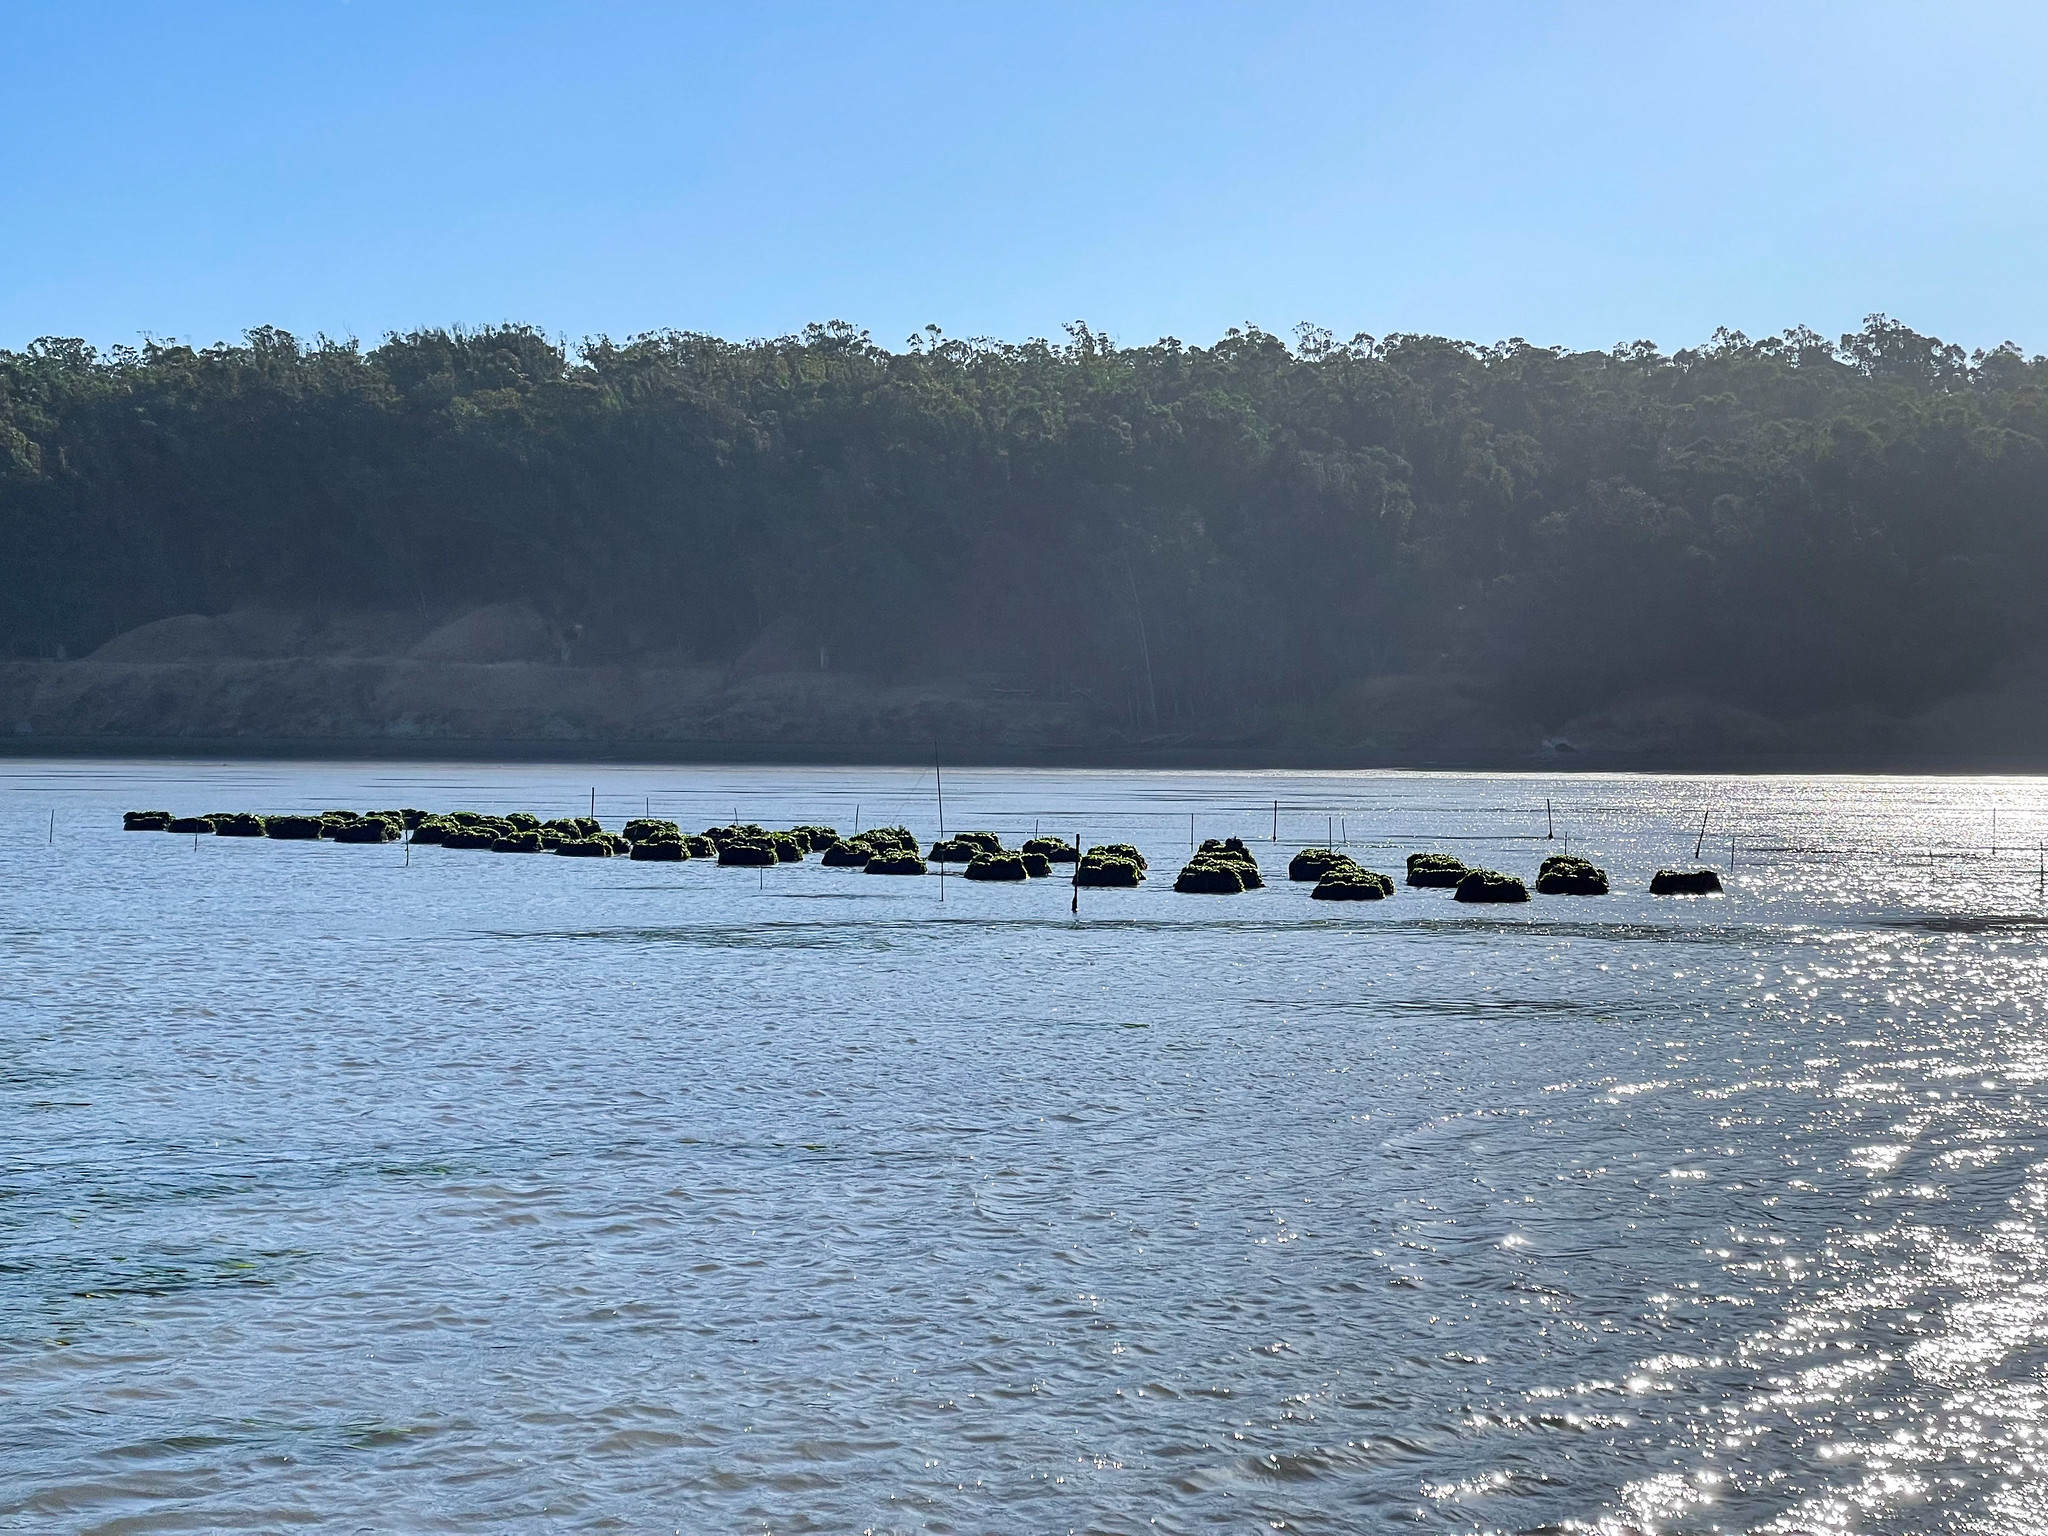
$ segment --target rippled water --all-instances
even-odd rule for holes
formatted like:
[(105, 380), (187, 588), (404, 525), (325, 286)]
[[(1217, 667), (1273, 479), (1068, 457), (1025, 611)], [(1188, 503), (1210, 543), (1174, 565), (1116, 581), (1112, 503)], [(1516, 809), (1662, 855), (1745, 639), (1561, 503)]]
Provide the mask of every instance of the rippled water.
[[(726, 821), (936, 824), (930, 771), (19, 763), (0, 765), (0, 1523), (21, 1530), (962, 1531), (2018, 1531), (2048, 1528), (2048, 1152), (2042, 1143), (2045, 782), (953, 772), (947, 824), (1139, 842), (1154, 872), (1139, 892), (992, 887), (801, 866), (756, 870), (120, 833), (119, 810), (427, 806), (571, 813)], [(1618, 895), (1474, 910), (1433, 891), (1332, 908), (1284, 880), (1285, 854), (1334, 830), (1379, 869), (1430, 846), (1528, 875), (1546, 851), (1546, 797), (1558, 832), (1611, 868)], [(1281, 842), (1258, 844), (1272, 887), (1232, 899), (1172, 894), (1190, 834), (1269, 836), (1278, 799)], [(1690, 858), (1705, 813), (1704, 857), (1737, 859), (1725, 898), (1671, 901), (1641, 894), (1651, 869)]]

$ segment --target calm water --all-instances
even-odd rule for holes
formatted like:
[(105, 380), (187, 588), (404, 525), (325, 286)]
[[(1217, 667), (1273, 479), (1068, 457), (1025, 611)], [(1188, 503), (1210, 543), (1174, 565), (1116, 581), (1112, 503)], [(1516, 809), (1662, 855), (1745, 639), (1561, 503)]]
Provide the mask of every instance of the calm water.
[[(55, 1531), (1699, 1531), (2014, 1532), (2048, 1526), (2048, 1130), (2042, 1114), (2046, 782), (954, 772), (946, 780), (947, 825), (1139, 842), (1154, 880), (1135, 893), (995, 887), (797, 866), (766, 871), (289, 843), (120, 833), (120, 809), (478, 808), (671, 814), (691, 829), (726, 820), (936, 823), (929, 771), (24, 763), (0, 767), (0, 1527)], [(1381, 870), (1428, 846), (1533, 876), (1550, 798), (1557, 832), (1610, 867), (1619, 895), (1473, 910), (1431, 891), (1334, 909), (1284, 881), (1284, 855), (1334, 829)], [(1205, 899), (1170, 892), (1190, 834), (1268, 836), (1267, 891)], [(1726, 898), (1675, 902), (1640, 894), (1654, 867), (1689, 859), (1706, 810), (1705, 858), (1738, 857)]]

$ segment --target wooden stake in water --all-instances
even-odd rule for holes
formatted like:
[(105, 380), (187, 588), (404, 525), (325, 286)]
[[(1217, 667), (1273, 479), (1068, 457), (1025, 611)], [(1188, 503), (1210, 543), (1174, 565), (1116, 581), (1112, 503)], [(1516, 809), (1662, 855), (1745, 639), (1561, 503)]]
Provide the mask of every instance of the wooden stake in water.
[(1189, 818), (1189, 846), (1191, 854), (1194, 850), (1195, 846), (1195, 817), (1194, 813), (1190, 813)]
[(1078, 915), (1078, 892), (1080, 888), (1078, 878), (1081, 856), (1081, 836), (1077, 830), (1075, 841), (1075, 863), (1074, 874), (1072, 878), (1072, 895), (1071, 910), (1074, 915)]
[(54, 811), (51, 812), (48, 840), (50, 844), (54, 844), (54, 826), (55, 818)]
[(1702, 825), (1696, 843), (1694, 856), (1695, 862), (1699, 857), (1711, 810), (1710, 806), (1707, 811), (1703, 812)]
[(1278, 812), (1278, 803), (1276, 799), (1273, 803), (1273, 822), (1272, 839), (1276, 844), (1278, 840), (1278, 830), (1277, 826)]
[[(943, 809), (943, 782), (939, 763), (937, 743), (934, 743), (934, 757), (935, 779), (937, 790), (937, 805), (939, 836), (942, 841), (945, 837), (945, 825)], [(943, 881), (943, 862), (942, 864), (942, 883)]]
[(595, 793), (594, 786), (592, 786), (589, 793), (590, 801), (590, 807), (589, 814), (591, 819), (595, 820)]
[(1554, 819), (1551, 799), (1546, 797), (1546, 840), (1551, 840), (1555, 838)]

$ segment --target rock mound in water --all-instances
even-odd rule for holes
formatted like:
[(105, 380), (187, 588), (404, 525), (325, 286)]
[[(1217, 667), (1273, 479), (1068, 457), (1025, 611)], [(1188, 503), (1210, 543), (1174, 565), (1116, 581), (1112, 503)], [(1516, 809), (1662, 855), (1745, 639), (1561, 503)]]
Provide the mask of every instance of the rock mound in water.
[(908, 829), (900, 826), (891, 826), (868, 829), (857, 834), (858, 839), (877, 849), (894, 848), (914, 853), (919, 850), (918, 840)]
[(790, 828), (790, 835), (798, 839), (806, 853), (820, 851), (838, 842), (838, 834), (833, 827), (815, 824), (803, 824)]
[(422, 845), (439, 845), (447, 833), (454, 829), (455, 824), (440, 816), (427, 816), (412, 829), (411, 842)]
[(1219, 860), (1200, 852), (1183, 867), (1175, 881), (1174, 890), (1180, 893), (1205, 894), (1238, 894), (1246, 889), (1242, 865), (1235, 861)]
[(926, 857), (932, 862), (969, 863), (979, 854), (997, 854), (1003, 851), (999, 838), (995, 833), (974, 831), (959, 833), (934, 845)]
[(628, 841), (636, 844), (660, 835), (666, 835), (678, 838), (682, 835), (680, 825), (672, 820), (652, 818), (636, 818), (626, 822), (621, 833)]
[(1007, 851), (991, 852), (983, 851), (973, 858), (964, 871), (965, 877), (970, 880), (1012, 882), (1028, 880), (1029, 875), (1024, 858), (1020, 853)]
[(1704, 895), (1720, 893), (1724, 888), (1716, 870), (1710, 869), (1683, 871), (1660, 869), (1652, 877), (1650, 892), (1656, 895)]
[(646, 861), (681, 862), (691, 857), (690, 852), (679, 836), (647, 838), (633, 843), (629, 857), (633, 860)]
[(1050, 863), (1074, 863), (1079, 859), (1079, 853), (1075, 844), (1054, 838), (1035, 836), (1023, 842), (1022, 850), (1026, 855), (1036, 854), (1043, 857)]
[(1232, 837), (1224, 840), (1210, 839), (1203, 841), (1195, 858), (1230, 864), (1238, 868), (1243, 889), (1261, 889), (1264, 883), (1256, 858), (1241, 839)]
[(1018, 855), (1024, 865), (1028, 878), (1046, 878), (1050, 876), (1053, 862), (1041, 852), (1026, 850)]
[(1108, 888), (1135, 888), (1145, 879), (1146, 865), (1129, 844), (1092, 846), (1077, 864), (1075, 883), (1085, 887)]
[(542, 852), (544, 845), (541, 833), (537, 830), (517, 830), (495, 840), (491, 846), (491, 851), (499, 853), (524, 854), (536, 854)]
[(174, 817), (169, 811), (149, 810), (136, 810), (123, 813), (123, 831), (167, 831)]
[(745, 867), (761, 867), (773, 865), (780, 861), (775, 847), (764, 839), (760, 842), (731, 840), (719, 847), (718, 862), (722, 866)]
[(1529, 889), (1520, 878), (1487, 869), (1470, 869), (1458, 883), (1454, 895), (1455, 901), (1471, 903), (1505, 903), (1528, 902)]
[(445, 831), (440, 840), (442, 847), (458, 850), (490, 850), (501, 836), (509, 835), (511, 828), (500, 826), (459, 825)]
[(1349, 855), (1334, 849), (1321, 847), (1303, 848), (1289, 860), (1288, 879), (1298, 882), (1319, 881), (1333, 869), (1342, 866), (1356, 866)]
[(880, 875), (923, 875), (927, 873), (925, 860), (914, 848), (888, 847), (877, 851), (864, 867), (866, 873)]
[(718, 851), (716, 844), (709, 838), (698, 835), (689, 835), (682, 840), (687, 847), (692, 858), (715, 858)]
[(1380, 900), (1393, 896), (1395, 888), (1391, 876), (1361, 868), (1347, 858), (1344, 863), (1331, 868), (1324, 874), (1310, 894), (1313, 900)]
[(770, 835), (769, 844), (775, 852), (779, 862), (802, 862), (808, 850), (804, 840), (787, 833), (776, 833)]
[(209, 816), (215, 827), (216, 835), (235, 837), (261, 837), (265, 835), (265, 818), (249, 813), (222, 813)]
[(325, 825), (321, 816), (286, 814), (265, 818), (265, 835), (276, 840), (320, 840), (325, 830)]
[(564, 840), (554, 851), (559, 856), (594, 858), (609, 858), (617, 855), (611, 836), (601, 833), (597, 836)]
[(1438, 852), (1410, 854), (1406, 861), (1406, 880), (1411, 887), (1451, 888), (1459, 885), (1468, 871), (1463, 862), (1454, 856)]
[(173, 833), (188, 835), (212, 835), (215, 829), (212, 820), (204, 816), (175, 818), (168, 824), (166, 830)]
[(838, 841), (825, 848), (821, 861), (825, 865), (835, 867), (865, 868), (866, 864), (880, 850), (864, 838), (857, 837), (849, 840)]
[(1536, 886), (1537, 893), (1549, 895), (1605, 895), (1609, 893), (1607, 872), (1579, 856), (1553, 855), (1544, 860), (1539, 870)]
[(402, 817), (396, 812), (384, 813), (373, 813), (333, 829), (330, 836), (338, 843), (363, 844), (377, 844), (399, 841), (404, 835)]

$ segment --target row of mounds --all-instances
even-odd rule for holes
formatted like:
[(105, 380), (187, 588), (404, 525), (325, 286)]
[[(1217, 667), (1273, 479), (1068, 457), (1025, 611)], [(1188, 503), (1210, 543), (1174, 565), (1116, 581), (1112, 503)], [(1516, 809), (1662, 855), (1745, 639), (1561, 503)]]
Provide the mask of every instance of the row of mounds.
[(1132, 844), (1119, 843), (1093, 846), (1079, 860), (1073, 882), (1078, 886), (1098, 888), (1135, 888), (1143, 882), (1148, 871), (1148, 861)]
[(1204, 841), (1176, 879), (1175, 892), (1199, 894), (1234, 894), (1263, 887), (1264, 882), (1255, 857), (1240, 838), (1210, 839)]
[(1682, 871), (1660, 869), (1653, 875), (1649, 891), (1655, 895), (1704, 895), (1721, 893), (1723, 886), (1717, 872), (1710, 868)]
[(613, 857), (629, 846), (622, 837), (605, 831), (593, 818), (562, 818), (544, 821), (531, 812), (513, 812), (501, 817), (466, 810), (425, 817), (411, 830), (414, 844), (510, 854), (552, 853), (575, 857)]
[(1605, 870), (1580, 857), (1558, 854), (1545, 858), (1540, 866), (1536, 884), (1537, 893), (1549, 895), (1603, 896), (1609, 894), (1608, 876)]
[(337, 809), (317, 814), (291, 813), (267, 816), (243, 812), (229, 812), (180, 817), (166, 811), (132, 811), (123, 814), (123, 830), (166, 832), (181, 835), (208, 835), (267, 838), (290, 841), (330, 840), (345, 843), (382, 843), (398, 841), (428, 814), (411, 808), (360, 813)]

